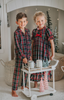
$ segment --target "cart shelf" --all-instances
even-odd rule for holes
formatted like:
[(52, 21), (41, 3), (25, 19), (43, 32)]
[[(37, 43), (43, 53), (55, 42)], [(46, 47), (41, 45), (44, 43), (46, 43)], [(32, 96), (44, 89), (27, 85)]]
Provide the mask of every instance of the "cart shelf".
[[(31, 97), (31, 100), (37, 100), (37, 96), (43, 96), (41, 95), (51, 94), (51, 95), (56, 92), (55, 87), (55, 81), (54, 70), (55, 70), (57, 65), (59, 61), (60, 60), (56, 60), (54, 58), (54, 61), (56, 61), (56, 64), (45, 68), (38, 68), (30, 69), (30, 67), (26, 68), (24, 68), (24, 65), (22, 69), (21, 69), (23, 72), (23, 85), (24, 89), (20, 91), (22, 92), (22, 93), (28, 97)], [(32, 73), (43, 72), (47, 71), (51, 71), (52, 69), (53, 73), (53, 87), (51, 87), (49, 86), (48, 90), (44, 90), (44, 92), (39, 92), (39, 88), (31, 88), (30, 83), (30, 76)], [(24, 76), (24, 72), (28, 74), (28, 75), (29, 89), (25, 88)]]
[(49, 89), (48, 90), (44, 90), (44, 92), (39, 92), (39, 89), (37, 88), (32, 88), (31, 91), (31, 95), (29, 95), (29, 89), (25, 88), (25, 92), (24, 90), (21, 90), (23, 94), (27, 96), (28, 97), (32, 97), (35, 93), (36, 96), (40, 96), (49, 94), (53, 93), (52, 94), (56, 92), (56, 90), (49, 86)]

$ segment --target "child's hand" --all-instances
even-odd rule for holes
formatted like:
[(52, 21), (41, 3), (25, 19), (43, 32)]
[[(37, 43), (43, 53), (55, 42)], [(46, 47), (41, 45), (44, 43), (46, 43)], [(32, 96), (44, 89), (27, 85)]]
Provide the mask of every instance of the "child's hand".
[(27, 58), (24, 58), (23, 60), (23, 64), (24, 62), (26, 65), (27, 61)]
[(54, 56), (52, 56), (51, 55), (50, 60), (53, 60)]
[(30, 60), (32, 60), (32, 57), (30, 55)]

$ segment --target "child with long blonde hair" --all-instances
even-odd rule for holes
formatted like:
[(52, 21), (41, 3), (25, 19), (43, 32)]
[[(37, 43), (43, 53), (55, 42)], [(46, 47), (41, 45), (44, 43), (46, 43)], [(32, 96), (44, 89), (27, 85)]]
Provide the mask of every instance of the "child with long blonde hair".
[[(47, 26), (45, 25), (47, 21), (46, 16), (42, 11), (37, 11), (39, 12), (36, 12), (34, 16), (34, 20), (37, 26), (37, 28), (35, 29), (33, 29), (32, 34), (32, 58), (34, 61), (35, 63), (38, 58), (42, 60), (44, 60), (45, 63), (47, 58), (48, 61), (50, 59), (51, 61), (54, 57), (54, 44), (53, 40), (54, 38), (50, 29), (45, 27)], [(37, 82), (41, 80), (41, 76), (43, 80), (44, 73), (43, 72), (41, 73), (37, 73), (31, 74), (31, 81), (36, 81), (34, 83), (34, 87), (37, 87)], [(48, 75), (48, 82), (50, 80), (51, 76), (51, 72), (49, 71), (47, 75)], [(52, 53), (50, 57), (50, 43), (51, 45), (51, 53)]]

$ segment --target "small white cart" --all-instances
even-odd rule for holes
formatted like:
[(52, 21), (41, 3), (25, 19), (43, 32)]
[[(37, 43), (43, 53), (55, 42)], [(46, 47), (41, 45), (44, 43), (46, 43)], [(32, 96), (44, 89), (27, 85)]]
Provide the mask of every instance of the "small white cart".
[[(55, 87), (55, 81), (54, 77), (55, 79), (54, 74), (54, 70), (55, 70), (57, 65), (59, 61), (54, 59), (52, 60), (56, 61), (56, 64), (46, 68), (41, 67), (43, 68), (38, 68), (30, 69), (30, 66), (27, 71), (24, 67), (21, 69), (23, 72), (23, 85), (24, 89), (22, 90), (21, 90), (24, 95), (26, 95), (26, 96), (31, 98), (31, 100), (37, 100), (37, 96), (40, 96), (48, 94), (54, 95), (52, 94), (56, 92)], [(31, 88), (30, 83), (30, 74), (34, 73), (43, 72), (45, 71), (53, 71), (53, 88), (49, 86), (49, 89), (44, 91), (45, 92), (39, 92), (39, 88)], [(29, 84), (29, 89), (25, 88), (24, 76), (24, 72), (28, 74)]]

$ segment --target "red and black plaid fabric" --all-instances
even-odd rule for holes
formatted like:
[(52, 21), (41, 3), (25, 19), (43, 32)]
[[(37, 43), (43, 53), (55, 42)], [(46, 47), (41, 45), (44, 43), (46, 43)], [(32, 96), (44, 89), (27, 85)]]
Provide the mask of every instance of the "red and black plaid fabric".
[(29, 59), (31, 55), (31, 45), (30, 32), (29, 30), (25, 28), (25, 35), (19, 27), (18, 27), (14, 34), (15, 46), (15, 50), (16, 56), (17, 54), (22, 61), (24, 57), (25, 58), (26, 57), (29, 61)]
[(49, 31), (51, 30), (45, 27), (44, 28), (39, 30), (38, 28), (34, 29), (32, 32), (32, 40), (34, 40), (33, 49), (33, 61), (34, 59), (35, 63), (38, 58), (46, 61), (47, 58), (49, 61), (50, 54), (50, 44), (49, 40), (51, 39), (55, 39), (54, 38), (51, 31)]
[[(15, 65), (13, 77), (12, 88), (12, 90), (17, 90), (18, 88), (19, 79), (22, 66), (23, 57), (24, 59), (26, 57), (29, 61), (31, 54), (31, 45), (30, 32), (29, 30), (25, 28), (25, 35), (19, 27), (18, 27), (14, 33), (15, 49), (15, 55), (16, 53), (15, 61)], [(26, 73), (24, 74), (25, 76), (25, 85), (26, 87), (27, 79), (28, 75)], [(22, 87), (23, 85), (23, 78), (22, 76), (21, 85)]]
[[(45, 27), (41, 28), (43, 29), (39, 29), (37, 28), (32, 31), (32, 40), (34, 40), (33, 47), (33, 59), (35, 63), (37, 59), (40, 59), (46, 61), (47, 58), (49, 61), (50, 54), (50, 44), (49, 40), (51, 39), (55, 39), (54, 38), (51, 31), (49, 31), (51, 30)], [(35, 73), (37, 74), (32, 74), (31, 77), (31, 81), (39, 81), (41, 77), (42, 74), (42, 76), (45, 74), (41, 73)], [(51, 76), (51, 73), (49, 71), (48, 76), (48, 82)]]

